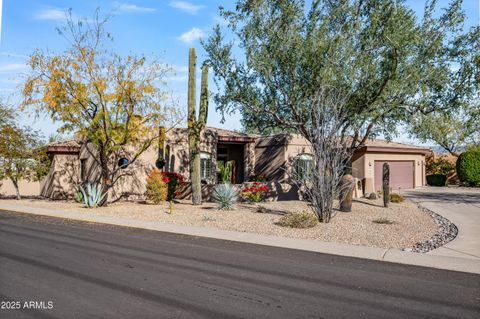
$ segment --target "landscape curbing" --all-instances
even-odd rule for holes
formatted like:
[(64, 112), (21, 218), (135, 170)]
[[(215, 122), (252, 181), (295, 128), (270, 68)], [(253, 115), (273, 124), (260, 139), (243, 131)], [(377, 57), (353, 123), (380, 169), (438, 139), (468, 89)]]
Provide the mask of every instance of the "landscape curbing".
[(17, 205), (0, 204), (0, 210), (37, 215), (71, 219), (80, 221), (100, 223), (158, 231), (232, 241), (276, 247), (294, 249), (328, 254), (367, 259), (396, 263), (413, 265), (448, 270), (480, 274), (480, 261), (465, 258), (431, 255), (403, 251), (399, 249), (387, 249), (330, 242), (325, 242), (314, 240), (292, 238), (216, 229), (214, 228), (179, 225), (148, 221), (143, 221), (117, 217), (103, 216), (87, 216), (82, 212), (55, 210)]

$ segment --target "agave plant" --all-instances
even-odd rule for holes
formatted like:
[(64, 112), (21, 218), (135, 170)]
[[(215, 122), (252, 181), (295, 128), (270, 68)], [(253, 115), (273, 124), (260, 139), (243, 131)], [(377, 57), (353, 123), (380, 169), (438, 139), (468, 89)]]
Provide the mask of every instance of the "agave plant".
[(103, 193), (103, 188), (100, 184), (96, 184), (88, 183), (84, 189), (84, 187), (80, 187), (80, 189), (82, 193), (85, 206), (89, 208), (93, 208), (97, 207), (101, 203), (104, 198), (106, 194), (107, 193)]
[(228, 183), (223, 183), (216, 186), (213, 192), (212, 196), (213, 200), (217, 203), (220, 210), (230, 210), (234, 209), (234, 205), (237, 201), (238, 197), (238, 192), (232, 184)]

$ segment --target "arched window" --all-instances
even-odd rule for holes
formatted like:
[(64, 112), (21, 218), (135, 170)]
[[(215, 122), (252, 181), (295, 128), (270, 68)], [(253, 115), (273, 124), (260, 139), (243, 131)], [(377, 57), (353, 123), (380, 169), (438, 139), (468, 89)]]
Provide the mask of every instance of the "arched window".
[(296, 156), (295, 161), (295, 171), (296, 179), (303, 182), (307, 181), (310, 177), (313, 171), (313, 159), (312, 155), (308, 154), (300, 154)]
[(211, 154), (203, 152), (201, 152), (200, 155), (201, 168), (200, 171), (201, 179), (204, 180), (210, 180), (211, 178), (212, 165)]

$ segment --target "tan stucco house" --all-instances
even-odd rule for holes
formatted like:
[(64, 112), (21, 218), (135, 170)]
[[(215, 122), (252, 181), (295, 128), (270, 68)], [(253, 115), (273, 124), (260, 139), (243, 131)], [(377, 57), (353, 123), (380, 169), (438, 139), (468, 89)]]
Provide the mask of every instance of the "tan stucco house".
[[(265, 175), (269, 185), (271, 199), (298, 199), (298, 189), (292, 184), (290, 166), (295, 163), (307, 168), (312, 159), (308, 142), (299, 135), (280, 134), (271, 136), (250, 135), (234, 131), (208, 127), (204, 130), (201, 145), (201, 173), (206, 195), (217, 180), (217, 166), (219, 161), (234, 161), (232, 182), (238, 184), (248, 181), (252, 175)], [(425, 155), (431, 151), (425, 148), (380, 140), (369, 140), (364, 147), (354, 153), (352, 168), (356, 183), (355, 196), (358, 197), (380, 189), (383, 163), (389, 162), (391, 170), (390, 184), (394, 190), (415, 188), (425, 186)], [(95, 179), (99, 172), (92, 157), (92, 150), (74, 140), (49, 143), (48, 152), (52, 159), (51, 170), (44, 180), (36, 185), (29, 185), (28, 195), (39, 195), (54, 199), (71, 197), (82, 182)], [(159, 154), (159, 145), (150, 147), (137, 161), (128, 167), (129, 174), (122, 178), (111, 191), (109, 199), (134, 199), (143, 198), (145, 191), (145, 183), (148, 173), (155, 167)], [(189, 178), (187, 129), (176, 128), (168, 131), (164, 147), (165, 171), (179, 172)], [(0, 192), (7, 195), (15, 193), (4, 180)], [(188, 189), (184, 189), (183, 196), (189, 196)]]

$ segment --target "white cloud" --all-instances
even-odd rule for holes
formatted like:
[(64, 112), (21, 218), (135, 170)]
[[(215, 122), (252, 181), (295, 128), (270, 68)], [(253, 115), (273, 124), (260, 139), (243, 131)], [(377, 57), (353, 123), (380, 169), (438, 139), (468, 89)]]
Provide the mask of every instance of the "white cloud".
[(7, 84), (11, 84), (13, 85), (21, 83), (21, 80), (17, 78), (18, 79), (12, 79), (14, 78), (10, 79), (11, 78), (1, 79), (0, 77), (0, 83)]
[(35, 19), (40, 20), (62, 21), (65, 21), (67, 17), (66, 11), (61, 10), (57, 9), (45, 9), (47, 10), (42, 10), (36, 13), (35, 15)]
[(0, 54), (2, 56), (6, 56), (12, 58), (16, 58), (25, 59), (29, 57), (28, 55), (20, 54), (12, 52), (2, 51)]
[(186, 43), (190, 43), (203, 37), (206, 36), (206, 33), (202, 30), (198, 28), (195, 27), (190, 30), (180, 35), (179, 39), (183, 42)]
[(171, 1), (170, 4), (171, 7), (181, 10), (190, 14), (195, 14), (205, 6), (201, 5), (196, 5), (186, 1)]
[(183, 72), (188, 72), (188, 66), (182, 66), (173, 64), (172, 66), (171, 64), (172, 69), (176, 72), (185, 73)]
[(23, 63), (3, 63), (5, 64), (0, 64), (0, 73), (11, 73), (24, 71), (27, 69), (27, 65)]
[(119, 12), (132, 13), (144, 13), (153, 12), (157, 10), (155, 8), (145, 7), (138, 6), (134, 4), (120, 3), (117, 8)]
[(167, 82), (184, 82), (188, 81), (188, 76), (184, 75), (182, 76), (174, 76), (166, 77), (164, 80)]

